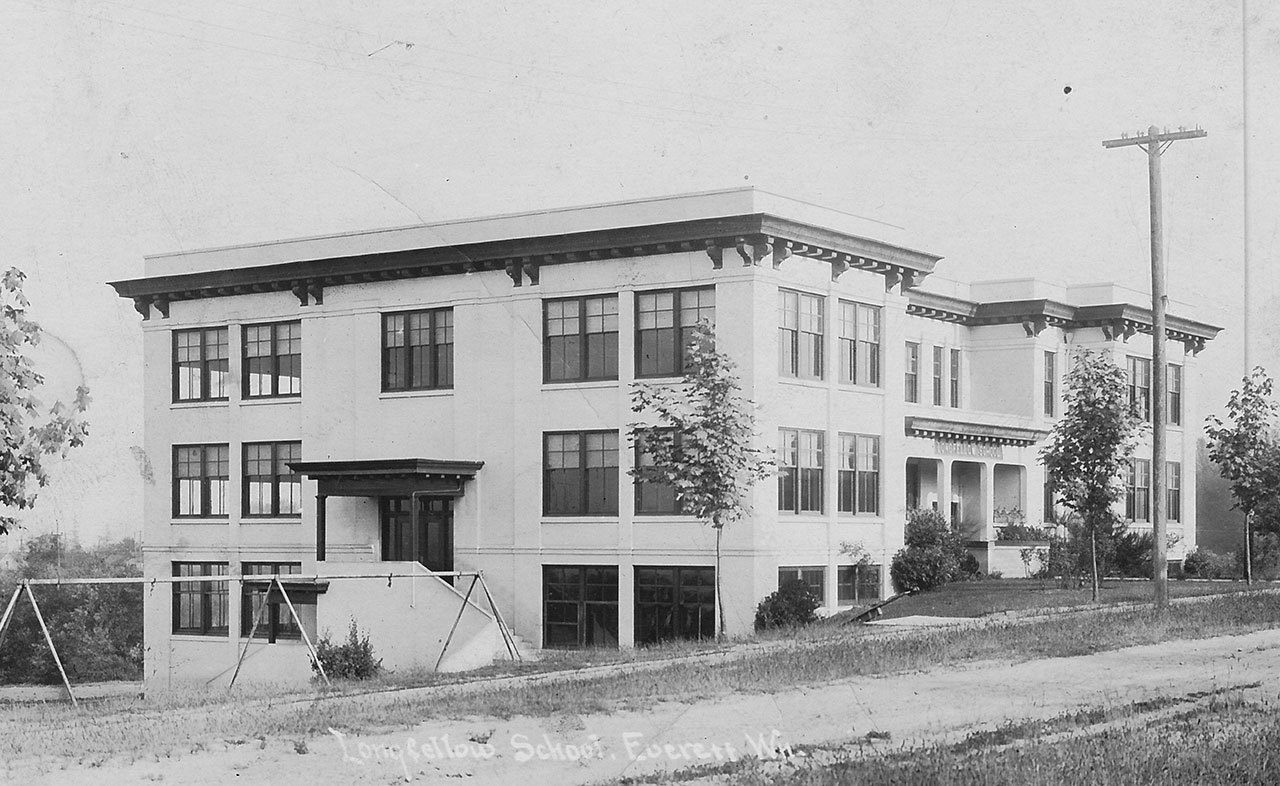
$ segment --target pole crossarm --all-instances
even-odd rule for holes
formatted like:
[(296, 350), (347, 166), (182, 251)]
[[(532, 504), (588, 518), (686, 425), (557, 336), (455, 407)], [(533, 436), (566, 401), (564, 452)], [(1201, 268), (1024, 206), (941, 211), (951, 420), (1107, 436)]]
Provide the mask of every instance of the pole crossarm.
[(1173, 132), (1157, 132), (1153, 134), (1150, 130), (1135, 136), (1123, 136), (1117, 139), (1106, 140), (1102, 142), (1103, 146), (1108, 149), (1130, 146), (1137, 146), (1146, 145), (1154, 142), (1158, 144), (1187, 139), (1204, 138), (1208, 133), (1201, 129), (1186, 130), (1181, 129)]

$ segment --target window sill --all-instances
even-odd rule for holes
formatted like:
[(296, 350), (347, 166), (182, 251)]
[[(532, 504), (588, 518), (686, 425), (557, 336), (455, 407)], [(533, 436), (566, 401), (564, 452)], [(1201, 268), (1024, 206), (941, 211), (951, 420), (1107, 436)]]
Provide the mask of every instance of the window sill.
[(175, 410), (196, 409), (214, 407), (228, 407), (230, 403), (230, 399), (216, 399), (212, 400), (171, 402), (170, 406), (170, 410)]
[(556, 382), (544, 382), (542, 385), (542, 391), (570, 390), (593, 389), (601, 389), (616, 388), (620, 386), (620, 381), (616, 379), (610, 380), (591, 380)]
[(182, 525), (210, 525), (225, 526), (231, 522), (228, 517), (217, 518), (205, 517), (195, 517), (187, 518), (171, 517), (170, 524), (175, 526)]
[(302, 520), (301, 516), (286, 517), (252, 517), (242, 516), (240, 522), (243, 525), (294, 525), (301, 524)]
[[(253, 637), (252, 642), (260, 644), (273, 644), (302, 645), (303, 643), (300, 637), (287, 637), (278, 636), (274, 642), (269, 642), (266, 634), (257, 634)], [(238, 644), (243, 645), (249, 641), (248, 635), (240, 635), (237, 639)]]
[(385, 400), (400, 399), (423, 398), (448, 397), (454, 394), (454, 388), (442, 388), (438, 389), (409, 390), (405, 391), (384, 391), (379, 394), (379, 399)]
[(207, 634), (181, 633), (171, 633), (171, 640), (198, 642), (225, 642), (229, 637), (227, 633)]
[(868, 385), (842, 382), (838, 382), (836, 387), (840, 390), (854, 392), (860, 392), (884, 395), (886, 391), (882, 385)]
[(827, 380), (817, 379), (786, 377), (779, 377), (777, 381), (781, 384), (816, 389), (827, 390), (831, 388), (830, 384)]
[(291, 396), (280, 396), (264, 397), (244, 398), (238, 403), (242, 406), (257, 406), (287, 404), (301, 404), (301, 395), (293, 395)]
[(589, 524), (593, 525), (602, 524), (607, 524), (616, 525), (620, 522), (616, 514), (611, 516), (592, 514), (578, 516), (544, 516), (540, 519), (542, 524)]
[(638, 524), (702, 524), (703, 520), (691, 515), (669, 514), (642, 514), (638, 513), (633, 515), (633, 523)]

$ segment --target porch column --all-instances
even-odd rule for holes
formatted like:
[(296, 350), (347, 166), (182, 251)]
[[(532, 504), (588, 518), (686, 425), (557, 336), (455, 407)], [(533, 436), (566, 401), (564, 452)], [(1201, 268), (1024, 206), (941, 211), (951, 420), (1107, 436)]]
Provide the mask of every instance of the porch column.
[(316, 522), (316, 558), (317, 562), (324, 562), (326, 559), (326, 495), (317, 495)]
[(981, 526), (982, 540), (993, 541), (995, 537), (994, 519), (995, 481), (994, 475), (995, 469), (995, 464), (988, 462), (982, 462), (981, 490), (982, 498), (982, 515)]
[(942, 459), (936, 463), (937, 473), (938, 512), (950, 523), (952, 519), (952, 459)]

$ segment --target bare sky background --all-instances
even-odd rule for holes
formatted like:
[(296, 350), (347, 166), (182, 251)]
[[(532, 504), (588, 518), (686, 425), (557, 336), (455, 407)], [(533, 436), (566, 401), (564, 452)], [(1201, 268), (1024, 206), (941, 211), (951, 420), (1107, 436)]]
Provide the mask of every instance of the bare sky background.
[[(1145, 156), (1133, 149), (1105, 151), (1100, 141), (1151, 125), (1204, 126), (1207, 139), (1174, 144), (1164, 160), (1170, 296), (1194, 305), (1190, 315), (1228, 328), (1201, 356), (1200, 400), (1219, 403), (1242, 374), (1243, 190), (1242, 3), (1198, 0), (1111, 2), (672, 2), (547, 4), (144, 0), (8, 0), (0, 9), (0, 72), (5, 73), (0, 128), (0, 249), (4, 262), (27, 270), (36, 316), (55, 338), (46, 348), (53, 386), (68, 392), (82, 375), (94, 392), (91, 444), (63, 466), (28, 522), (32, 532), (58, 527), (86, 540), (137, 533), (148, 458), (141, 453), (139, 316), (104, 283), (141, 275), (143, 254), (750, 184), (904, 226), (914, 246), (944, 255), (939, 275), (971, 280), (1032, 275), (1067, 284), (1104, 280), (1148, 288), (1148, 224)], [(1273, 268), (1280, 199), (1276, 131), (1280, 124), (1280, 11), (1253, 0), (1249, 60), (1255, 360), (1279, 366), (1273, 315), (1280, 290)]]

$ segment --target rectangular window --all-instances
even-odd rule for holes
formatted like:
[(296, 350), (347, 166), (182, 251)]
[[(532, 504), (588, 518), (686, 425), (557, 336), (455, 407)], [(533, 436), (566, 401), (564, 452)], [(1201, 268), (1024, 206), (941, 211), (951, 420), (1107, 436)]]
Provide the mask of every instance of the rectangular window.
[(618, 300), (616, 294), (544, 301), (544, 382), (584, 381), (589, 380), (616, 380), (618, 376)]
[(1182, 388), (1183, 378), (1181, 366), (1170, 364), (1168, 368), (1166, 387), (1168, 392), (1167, 397), (1167, 423), (1175, 425), (1182, 425)]
[(1128, 360), (1128, 394), (1130, 409), (1133, 414), (1145, 421), (1149, 422), (1151, 418), (1150, 405), (1151, 371), (1151, 363), (1149, 359), (1130, 356)]
[(228, 396), (228, 380), (229, 376), (228, 327), (173, 330), (173, 400), (177, 402), (226, 400)]
[(1167, 521), (1181, 521), (1181, 462), (1167, 462), (1166, 487), (1166, 505)]
[[(266, 604), (268, 592), (244, 587), (241, 605), (241, 636), (248, 637), (253, 629), (253, 623), (263, 605), (267, 606), (253, 634), (255, 641), (263, 637), (271, 643), (277, 639), (297, 639), (301, 637), (300, 629), (286, 605), (282, 603)], [(301, 562), (243, 562), (241, 568), (242, 576), (292, 575), (301, 573)], [(299, 601), (291, 598), (296, 608)]]
[(825, 568), (821, 566), (810, 566), (806, 567), (778, 567), (778, 584), (780, 589), (783, 584), (789, 581), (798, 579), (810, 587), (822, 606), (826, 606), (827, 602), (825, 582)]
[(852, 605), (881, 599), (881, 566), (868, 564), (838, 566), (837, 579), (838, 601), (839, 605)]
[(229, 469), (229, 447), (225, 445), (176, 445), (173, 450), (173, 517), (226, 517), (228, 513)]
[(244, 443), (243, 491), (242, 510), (245, 517), (301, 517), (301, 477), (288, 467), (289, 462), (301, 461), (301, 442), (296, 442)]
[(543, 495), (543, 515), (618, 515), (618, 431), (584, 431), (579, 432), (552, 432), (544, 434)]
[(667, 377), (682, 375), (686, 368), (686, 350), (692, 337), (692, 328), (701, 323), (714, 330), (715, 318), (715, 287), (636, 293), (636, 377)]
[(1043, 408), (1044, 416), (1053, 417), (1055, 413), (1057, 394), (1056, 352), (1045, 351), (1044, 356)]
[(382, 390), (386, 392), (416, 390), (449, 389), (453, 387), (453, 353), (454, 337), (452, 308), (435, 309), (387, 314), (382, 315)]
[(905, 342), (905, 367), (904, 390), (904, 401), (911, 403), (919, 403), (920, 344), (913, 342)]
[(932, 380), (933, 378), (933, 404), (941, 407), (944, 403), (944, 373), (945, 369), (944, 356), (944, 347), (934, 346), (933, 351)]
[[(179, 581), (172, 584), (173, 601), (172, 620), (173, 634), (214, 636), (226, 636), (228, 632), (228, 585), (226, 581)], [(228, 576), (228, 562), (172, 562), (173, 577)]]
[[(637, 515), (675, 515), (681, 513), (674, 487), (666, 483), (635, 478), (635, 511)], [(635, 461), (637, 466), (652, 466), (652, 458), (646, 450), (646, 439), (657, 429), (647, 429), (636, 432), (635, 447)]]
[(958, 408), (961, 406), (961, 351), (958, 349), (950, 349), (950, 397), (949, 402), (951, 407)]
[(1126, 519), (1134, 521), (1148, 521), (1150, 517), (1150, 501), (1151, 467), (1149, 459), (1131, 459), (1126, 487)]
[(248, 325), (243, 328), (243, 395), (247, 398), (259, 398), (285, 396), (296, 396), (301, 394), (301, 322), (291, 322), (257, 325)]
[(840, 382), (861, 385), (880, 386), (880, 361), (881, 311), (879, 307), (845, 301), (840, 301)]
[(1047, 524), (1055, 524), (1059, 521), (1053, 491), (1052, 480), (1046, 476), (1043, 487), (1043, 522)]
[(674, 639), (698, 639), (715, 638), (715, 569), (711, 567), (635, 567), (635, 641), (639, 646)]
[(544, 648), (575, 648), (596, 647), (616, 649), (618, 645), (618, 568), (614, 566), (589, 565), (585, 566), (543, 566), (544, 624)]
[(779, 290), (779, 326), (780, 376), (813, 379), (823, 379), (824, 297), (788, 290)]
[(877, 515), (879, 510), (879, 438), (875, 436), (840, 434), (838, 492), (838, 508), (840, 512)]
[(780, 429), (779, 471), (779, 510), (798, 513), (807, 512), (821, 512), (823, 501), (823, 432), (791, 429)]

